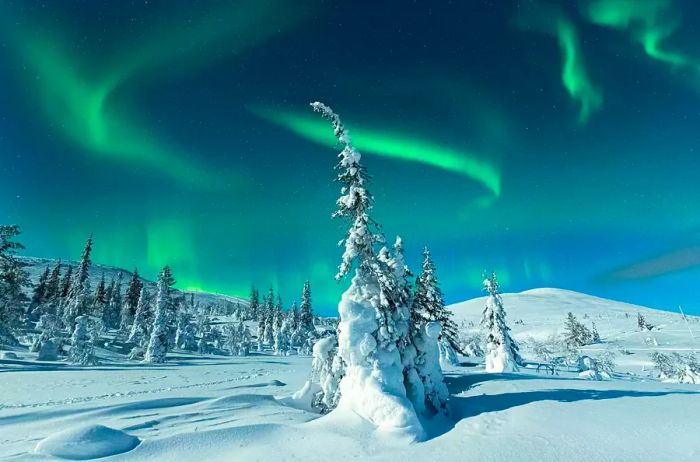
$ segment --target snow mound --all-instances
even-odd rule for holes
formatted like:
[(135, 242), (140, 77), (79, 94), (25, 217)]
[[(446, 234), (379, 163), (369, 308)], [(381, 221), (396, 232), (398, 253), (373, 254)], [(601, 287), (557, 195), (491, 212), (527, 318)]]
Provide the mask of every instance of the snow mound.
[(137, 447), (140, 443), (140, 439), (122, 431), (99, 425), (86, 425), (62, 431), (49, 436), (38, 443), (34, 452), (42, 454), (70, 460), (85, 460), (106, 457), (130, 451)]

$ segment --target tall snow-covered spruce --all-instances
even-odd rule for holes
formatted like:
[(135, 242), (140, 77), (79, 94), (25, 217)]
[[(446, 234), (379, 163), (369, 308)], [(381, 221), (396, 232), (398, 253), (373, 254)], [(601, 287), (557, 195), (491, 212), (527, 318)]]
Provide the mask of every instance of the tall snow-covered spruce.
[(408, 436), (415, 439), (423, 438), (424, 432), (413, 405), (406, 394), (400, 344), (407, 339), (408, 319), (401, 319), (401, 314), (392, 298), (396, 292), (387, 291), (387, 274), (377, 257), (375, 246), (383, 242), (378, 225), (369, 215), (374, 199), (366, 187), (368, 177), (359, 152), (354, 148), (349, 135), (336, 114), (324, 104), (316, 102), (311, 104), (313, 109), (331, 122), (335, 136), (343, 147), (336, 168), (342, 188), (333, 217), (346, 219), (351, 224), (343, 242), (344, 250), (336, 279), (341, 280), (354, 270), (350, 286), (343, 294), (338, 306), (340, 317), (338, 328), (338, 356), (343, 361), (344, 374), (340, 382), (340, 397), (337, 409), (351, 411), (375, 424), (379, 429)]
[(488, 292), (486, 305), (483, 311), (482, 324), (487, 332), (487, 343), (485, 361), (485, 368), (486, 372), (498, 373), (503, 372), (514, 372), (518, 370), (518, 365), (521, 361), (517, 344), (510, 336), (510, 330), (505, 321), (506, 314), (503, 305), (496, 274), (492, 273), (490, 277), (484, 279), (484, 290)]

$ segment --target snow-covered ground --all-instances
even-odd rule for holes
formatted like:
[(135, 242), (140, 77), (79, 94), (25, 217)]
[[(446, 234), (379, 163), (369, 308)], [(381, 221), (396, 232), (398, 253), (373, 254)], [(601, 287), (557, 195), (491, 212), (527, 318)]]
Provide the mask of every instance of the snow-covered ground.
[[(625, 372), (605, 381), (582, 380), (574, 372), (551, 376), (527, 370), (514, 374), (485, 374), (481, 366), (452, 368), (446, 372), (451, 398), (451, 416), (428, 426), (428, 440), (413, 444), (375, 431), (373, 426), (356, 416), (334, 412), (323, 417), (306, 410), (289, 396), (302, 387), (309, 373), (311, 358), (302, 356), (277, 357), (268, 354), (234, 357), (173, 353), (165, 365), (145, 365), (121, 360), (102, 350), (97, 353), (105, 357), (102, 366), (75, 367), (61, 363), (37, 363), (29, 352), (18, 351), (19, 360), (0, 360), (0, 460), (57, 460), (50, 453), (79, 459), (116, 454), (106, 460), (163, 461), (347, 460), (572, 461), (700, 461), (700, 386), (662, 383), (642, 370), (652, 349), (682, 351), (695, 348), (688, 329), (680, 316), (565, 291), (541, 289), (520, 294), (504, 294), (504, 302), (515, 338), (541, 337), (562, 329), (567, 310), (586, 322), (595, 321), (604, 343), (595, 347), (630, 351), (616, 358)], [(453, 306), (458, 319), (479, 321), (483, 298)], [(639, 310), (656, 329), (643, 335), (636, 329), (636, 315)], [(653, 334), (659, 346), (648, 345), (645, 336)], [(696, 318), (690, 318), (690, 327), (700, 331)]]

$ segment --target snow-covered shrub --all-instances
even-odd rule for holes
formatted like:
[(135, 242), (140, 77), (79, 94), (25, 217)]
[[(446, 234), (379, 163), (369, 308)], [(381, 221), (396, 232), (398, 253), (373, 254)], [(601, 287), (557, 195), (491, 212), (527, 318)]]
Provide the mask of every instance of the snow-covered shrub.
[(484, 356), (483, 337), (478, 332), (474, 332), (471, 325), (470, 327), (464, 320), (460, 325), (458, 332), (458, 341), (459, 351), (465, 356), (475, 358), (480, 358)]
[(541, 340), (531, 337), (526, 340), (525, 344), (536, 359), (545, 362), (550, 362), (556, 355), (556, 354), (562, 350), (562, 346), (555, 335), (552, 335), (543, 340)]
[(596, 364), (599, 371), (604, 378), (611, 378), (613, 375), (616, 367), (615, 354), (613, 350), (608, 349), (602, 353), (595, 358)]
[(682, 355), (675, 352), (669, 355), (658, 352), (651, 353), (651, 359), (654, 364), (654, 368), (659, 371), (658, 377), (667, 381), (681, 383), (696, 384), (700, 384), (700, 364), (694, 354)]

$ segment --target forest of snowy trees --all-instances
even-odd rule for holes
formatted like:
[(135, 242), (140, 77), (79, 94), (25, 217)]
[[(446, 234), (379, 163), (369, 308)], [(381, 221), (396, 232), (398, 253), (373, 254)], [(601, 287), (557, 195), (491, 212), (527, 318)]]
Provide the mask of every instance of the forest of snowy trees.
[[(19, 242), (20, 230), (18, 226), (0, 226), (0, 346), (18, 346), (21, 338), (29, 339), (30, 351), (38, 354), (38, 360), (49, 361), (63, 359), (78, 365), (98, 365), (97, 347), (124, 353), (132, 360), (159, 363), (166, 361), (168, 352), (177, 349), (205, 354), (248, 355), (253, 349), (270, 351), (276, 354), (310, 354), (318, 337), (309, 280), (302, 287), (300, 308), (294, 302), (288, 310), (283, 306), (281, 296), (275, 296), (271, 289), (263, 300), (259, 299), (258, 290), (252, 287), (249, 303), (229, 302), (203, 306), (196, 302), (194, 293), (186, 294), (174, 288), (175, 278), (167, 265), (158, 274), (154, 290), (140, 275), (136, 268), (126, 280), (121, 271), (108, 282), (103, 272), (93, 291), (89, 276), (92, 265), (93, 236), (89, 236), (78, 265), (69, 265), (58, 261), (45, 269), (33, 283), (18, 252), (25, 247)], [(261, 330), (250, 332), (254, 324), (261, 326)]]

